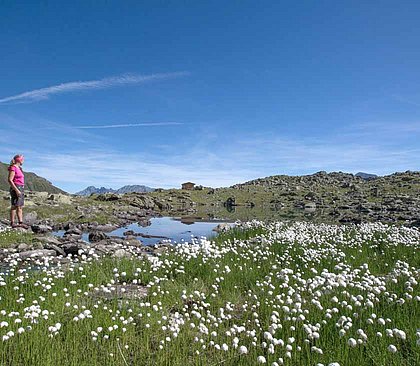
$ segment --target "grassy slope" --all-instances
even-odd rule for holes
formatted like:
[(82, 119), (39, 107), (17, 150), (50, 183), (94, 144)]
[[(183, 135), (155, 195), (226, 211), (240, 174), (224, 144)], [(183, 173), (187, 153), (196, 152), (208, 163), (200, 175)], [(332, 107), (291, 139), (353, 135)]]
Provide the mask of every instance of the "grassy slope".
[[(275, 283), (274, 295), (288, 292), (280, 287), (285, 277), (273, 277), (274, 265), (297, 269), (302, 265), (298, 262), (293, 263), (293, 259), (298, 258), (299, 247), (291, 251), (287, 263), (278, 263), (275, 259), (284, 254), (286, 247), (279, 242), (263, 253), (256, 251), (254, 256), (240, 250), (237, 255), (231, 253), (203, 263), (201, 256), (187, 262), (182, 256), (165, 255), (169, 267), (185, 269), (181, 271), (172, 270), (168, 279), (166, 270), (152, 271), (149, 261), (127, 260), (117, 261), (112, 259), (83, 266), (83, 271), (68, 272), (49, 281), (45, 273), (34, 273), (21, 284), (14, 282), (0, 288), (3, 309), (20, 311), (20, 319), (23, 314), (23, 307), (37, 299), (42, 309), (49, 309), (48, 320), (40, 319), (32, 330), (0, 344), (1, 364), (26, 365), (127, 365), (255, 365), (256, 356), (263, 354), (268, 358), (270, 365), (276, 358), (260, 347), (251, 347), (251, 340), (238, 333), (241, 344), (246, 344), (250, 353), (242, 357), (231, 346), (232, 337), (225, 335), (232, 325), (246, 323), (252, 328), (256, 312), (263, 327), (269, 326), (273, 297), (267, 296), (269, 278)], [(341, 338), (335, 325), (338, 315), (322, 328), (321, 337), (315, 344), (324, 350), (323, 356), (309, 351), (309, 346), (304, 346), (302, 352), (293, 352), (293, 359), (285, 359), (288, 366), (324, 364), (337, 360), (341, 366), (367, 365), (411, 366), (420, 361), (419, 349), (415, 344), (415, 329), (417, 324), (413, 319), (420, 310), (418, 303), (402, 306), (387, 302), (384, 295), (372, 310), (356, 310), (363, 315), (345, 337)], [(218, 315), (218, 309), (231, 302), (233, 311), (226, 311), (232, 317), (230, 321), (226, 319), (216, 328), (210, 324), (206, 325), (217, 332), (217, 336), (206, 335), (202, 336), (206, 345), (213, 339), (220, 345), (225, 341), (230, 345), (227, 352), (217, 351), (213, 348), (202, 349), (200, 343), (193, 341), (199, 331), (187, 328), (159, 350), (160, 341), (171, 332), (162, 329), (162, 315), (170, 316), (188, 304), (193, 310), (200, 302), (201, 294), (205, 294), (209, 308), (195, 308), (203, 316), (210, 318), (207, 312)], [(114, 267), (119, 274), (126, 272), (125, 278), (116, 281), (131, 281), (135, 278), (146, 284), (153, 280), (148, 296), (143, 302), (150, 302), (150, 306), (142, 307), (139, 301), (129, 301), (111, 300), (99, 302), (95, 298), (83, 295), (83, 291), (89, 292), (89, 282), (97, 286), (108, 283), (114, 276)], [(346, 263), (353, 269), (367, 262), (373, 273), (389, 272), (398, 259), (408, 260), (412, 265), (419, 266), (419, 255), (407, 248), (391, 247), (385, 254), (378, 257), (376, 250), (367, 246), (361, 251), (356, 248), (343, 248), (347, 255)], [(375, 331), (385, 329), (376, 325), (366, 326), (366, 320), (373, 311), (380, 317), (393, 319), (387, 327), (409, 330), (407, 342), (401, 342), (395, 339), (375, 338)], [(332, 289), (322, 297), (324, 311), (320, 312), (309, 304), (303, 306), (311, 311), (306, 315), (309, 322), (315, 324), (325, 318), (325, 308), (339, 306), (329, 300), (336, 295), (341, 300), (346, 299), (339, 289)], [(245, 232), (235, 231), (217, 238), (218, 245), (222, 247), (236, 239), (245, 239), (263, 234), (262, 230), (256, 229)], [(345, 343), (350, 336), (357, 338), (356, 331), (359, 327), (364, 329), (368, 328), (369, 344), (351, 350)], [(303, 345), (304, 334), (299, 330), (295, 332), (287, 329), (293, 322), (283, 321), (283, 330), (277, 330), (277, 336), (286, 340), (293, 335), (299, 345)], [(333, 271), (338, 258), (326, 257), (323, 262), (315, 266), (319, 273), (325, 268)], [(397, 284), (389, 284), (389, 291), (403, 297), (405, 278), (403, 274)], [(71, 320), (83, 311), (83, 307), (92, 310), (93, 318), (76, 321)], [(48, 338), (48, 326), (61, 322), (62, 328), (54, 338)], [(92, 340), (91, 332), (99, 326), (105, 328), (96, 342)], [(385, 349), (391, 341), (400, 349), (394, 356)], [(13, 317), (6, 320), (13, 325), (1, 330), (2, 335), (11, 329), (16, 330), (20, 324), (14, 324)], [(356, 288), (346, 288), (351, 295), (366, 294)], [(122, 320), (135, 317), (135, 324), (124, 325)], [(22, 291), (26, 304), (18, 304), (16, 300)], [(181, 298), (184, 288), (191, 299), (184, 302)], [(246, 301), (255, 307), (244, 310), (240, 308)], [(214, 283), (218, 289), (216, 298), (209, 296), (214, 290)], [(118, 330), (108, 331), (108, 326), (119, 324)], [(198, 326), (200, 320), (192, 316), (190, 322)], [(304, 278), (315, 276), (306, 268)], [(262, 334), (257, 333), (257, 344), (263, 342)], [(257, 295), (262, 301), (256, 301), (247, 293)], [(230, 273), (223, 271), (226, 265), (233, 269)], [(300, 278), (291, 278), (291, 283), (296, 284)], [(111, 335), (108, 340), (101, 338), (105, 333)], [(44, 290), (47, 284), (54, 286), (51, 290)], [(349, 317), (354, 312), (342, 309)], [(93, 304), (99, 304), (99, 309), (94, 309)], [(13, 288), (16, 284), (20, 287), (19, 291)], [(152, 310), (151, 305), (157, 305), (156, 310)], [(242, 271), (234, 270), (241, 265)], [(72, 303), (70, 307), (65, 306), (66, 302)]]
[[(38, 176), (34, 173), (29, 172), (25, 172), (25, 185), (27, 190), (35, 191), (39, 191), (51, 193), (65, 193), (64, 191), (56, 187), (50, 182), (43, 178)], [(8, 178), (8, 164), (0, 162), (0, 190), (9, 190), (9, 185), (7, 180)]]
[[(360, 179), (349, 179), (351, 186), (346, 186), (340, 178), (333, 178), (328, 182), (329, 176), (323, 181), (318, 181), (311, 176), (296, 177), (276, 176), (264, 178), (232, 187), (188, 191), (177, 189), (165, 190), (161, 192), (154, 192), (149, 194), (181, 208), (190, 207), (192, 201), (199, 212), (219, 214), (223, 212), (223, 216), (244, 219), (250, 219), (254, 215), (261, 218), (277, 216), (269, 210), (275, 211), (276, 203), (281, 203), (284, 218), (297, 212), (292, 212), (296, 204), (301, 205), (311, 201), (310, 196), (314, 196), (312, 200), (317, 202), (317, 213), (322, 206), (331, 209), (344, 205), (357, 203), (375, 204), (379, 205), (390, 198), (396, 199), (408, 197), (416, 201), (420, 195), (420, 174), (413, 174), (401, 173), (369, 181), (364, 181)], [(256, 207), (252, 210), (247, 210), (237, 206), (236, 213), (229, 214), (220, 209), (229, 197), (234, 197), (238, 206), (247, 206), (251, 201)], [(279, 184), (278, 181), (285, 182), (285, 184)], [(379, 194), (374, 194), (376, 189)]]

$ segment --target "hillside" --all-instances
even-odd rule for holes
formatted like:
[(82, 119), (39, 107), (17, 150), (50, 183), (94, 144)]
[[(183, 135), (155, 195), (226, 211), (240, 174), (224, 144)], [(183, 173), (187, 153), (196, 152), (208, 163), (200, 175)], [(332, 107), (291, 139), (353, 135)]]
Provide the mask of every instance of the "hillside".
[(252, 214), (260, 212), (264, 214), (264, 218), (270, 214), (276, 217), (280, 215), (284, 216), (305, 215), (316, 216), (325, 221), (353, 222), (368, 221), (405, 222), (409, 223), (420, 222), (420, 173), (408, 171), (367, 180), (349, 173), (335, 172), (331, 173), (319, 172), (311, 175), (299, 176), (280, 175), (261, 178), (224, 188), (205, 188), (201, 190), (166, 190), (150, 193), (179, 211), (184, 210), (191, 212), (205, 213), (221, 217), (230, 216), (234, 219), (240, 211), (248, 218), (252, 218)]
[[(67, 193), (62, 190), (56, 187), (50, 182), (44, 178), (39, 176), (34, 173), (28, 172), (25, 171), (25, 188), (30, 191), (35, 191), (53, 193)], [(9, 190), (8, 177), (8, 164), (0, 162), (0, 189), (5, 191)]]

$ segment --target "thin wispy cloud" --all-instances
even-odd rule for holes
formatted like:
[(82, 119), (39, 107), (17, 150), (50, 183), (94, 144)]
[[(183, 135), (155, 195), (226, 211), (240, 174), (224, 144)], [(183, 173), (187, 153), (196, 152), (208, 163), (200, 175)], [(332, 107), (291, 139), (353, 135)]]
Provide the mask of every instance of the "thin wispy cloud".
[(21, 103), (34, 102), (49, 99), (49, 97), (56, 94), (60, 94), (80, 91), (104, 89), (126, 85), (141, 84), (148, 82), (165, 80), (189, 75), (189, 72), (174, 72), (172, 73), (159, 73), (147, 75), (139, 75), (131, 74), (105, 78), (97, 80), (69, 82), (34, 90), (24, 92), (19, 94), (1, 98), (0, 100), (0, 104), (13, 103)]
[(183, 123), (177, 122), (148, 122), (146, 123), (142, 123), (122, 124), (100, 125), (88, 125), (76, 126), (72, 126), (72, 128), (77, 129), (101, 129), (120, 128), (141, 127), (165, 126), (179, 125), (183, 125)]
[(404, 103), (413, 105), (419, 107), (420, 107), (420, 102), (416, 101), (414, 101), (411, 99), (397, 94), (393, 94), (392, 97), (397, 100)]

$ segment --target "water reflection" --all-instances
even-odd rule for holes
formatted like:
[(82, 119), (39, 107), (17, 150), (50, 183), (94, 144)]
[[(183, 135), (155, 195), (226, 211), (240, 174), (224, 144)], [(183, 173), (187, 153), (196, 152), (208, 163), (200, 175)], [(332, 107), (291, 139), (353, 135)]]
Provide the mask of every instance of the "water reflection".
[(138, 238), (143, 243), (147, 245), (155, 244), (166, 239), (175, 242), (191, 241), (191, 238), (195, 238), (203, 236), (208, 238), (217, 234), (212, 230), (218, 225), (226, 220), (211, 220), (199, 217), (190, 217), (169, 217), (151, 218), (150, 220), (151, 224), (146, 227), (141, 227), (136, 223), (120, 228), (109, 233), (108, 235), (112, 236), (113, 235), (121, 237), (128, 235), (132, 235)]

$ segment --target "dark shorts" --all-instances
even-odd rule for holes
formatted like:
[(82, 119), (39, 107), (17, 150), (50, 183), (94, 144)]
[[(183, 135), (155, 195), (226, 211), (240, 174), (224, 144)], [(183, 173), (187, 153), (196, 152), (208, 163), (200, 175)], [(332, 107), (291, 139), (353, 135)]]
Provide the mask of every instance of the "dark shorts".
[(13, 188), (10, 188), (11, 204), (12, 206), (19, 207), (23, 207), (24, 205), (24, 186), (17, 186), (19, 185), (15, 186), (18, 188), (22, 195), (18, 196)]

